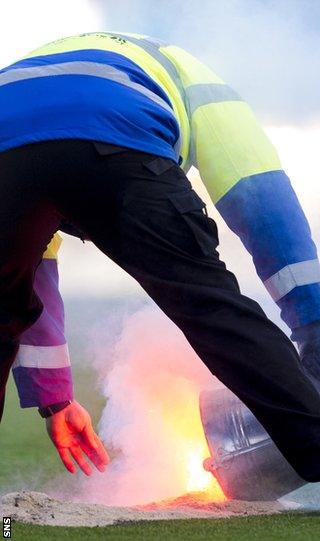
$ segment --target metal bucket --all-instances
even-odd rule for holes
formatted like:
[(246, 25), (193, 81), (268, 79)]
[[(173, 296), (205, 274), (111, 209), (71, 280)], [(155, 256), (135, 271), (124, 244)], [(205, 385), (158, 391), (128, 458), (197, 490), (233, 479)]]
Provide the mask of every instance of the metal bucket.
[(211, 456), (204, 461), (204, 468), (212, 473), (217, 479), (227, 497), (234, 499), (252, 501), (275, 500), (307, 483), (299, 477), (277, 448), (268, 434), (247, 407), (230, 391), (226, 388), (219, 389), (202, 392), (200, 396), (200, 413)]

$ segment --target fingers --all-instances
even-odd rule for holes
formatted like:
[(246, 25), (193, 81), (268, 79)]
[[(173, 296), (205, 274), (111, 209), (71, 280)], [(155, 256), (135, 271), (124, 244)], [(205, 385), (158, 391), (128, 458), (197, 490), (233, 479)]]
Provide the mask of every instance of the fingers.
[(82, 452), (80, 447), (78, 446), (74, 446), (69, 448), (71, 454), (83, 472), (88, 476), (92, 475), (92, 470), (90, 466), (85, 459)]
[(98, 446), (96, 452), (97, 456), (100, 461), (104, 466), (104, 467), (108, 465), (110, 461), (109, 455), (108, 454), (102, 442), (98, 437)]
[(84, 428), (82, 432), (82, 437), (85, 444), (94, 449), (98, 448), (97, 447), (97, 443), (95, 437), (95, 433), (91, 424), (89, 422)]
[(68, 471), (73, 474), (76, 472), (76, 468), (72, 461), (70, 457), (69, 450), (66, 448), (57, 448), (58, 452), (63, 463)]
[[(80, 406), (76, 411), (69, 411), (68, 419), (60, 419), (60, 423), (55, 428), (56, 437), (53, 437), (53, 431), (51, 426), (49, 434), (57, 449), (64, 465), (70, 473), (75, 473), (77, 469), (75, 464), (78, 464), (81, 470), (89, 477), (92, 473), (92, 469), (86, 458), (87, 456), (98, 470), (103, 472), (109, 462), (109, 457), (101, 441), (94, 431), (88, 414)], [(83, 410), (86, 414), (81, 417)], [(74, 457), (75, 465), (71, 457)]]
[(94, 462), (96, 466), (100, 471), (104, 471), (107, 465), (109, 464), (110, 460), (109, 456), (101, 440), (96, 435), (97, 444), (97, 448), (95, 452), (97, 462), (100, 462), (100, 466), (98, 463)]
[(82, 470), (86, 475), (91, 476), (92, 470), (85, 460), (82, 454), (80, 447), (75, 446), (68, 448), (57, 448), (58, 452), (63, 463), (68, 471), (73, 474), (76, 472), (76, 467), (71, 459), (70, 455), (71, 454)]
[(101, 472), (105, 471), (107, 465), (110, 461), (109, 457), (101, 441), (95, 433), (94, 435), (96, 448), (94, 449), (88, 445), (86, 441), (82, 440), (79, 442), (82, 449), (96, 467)]

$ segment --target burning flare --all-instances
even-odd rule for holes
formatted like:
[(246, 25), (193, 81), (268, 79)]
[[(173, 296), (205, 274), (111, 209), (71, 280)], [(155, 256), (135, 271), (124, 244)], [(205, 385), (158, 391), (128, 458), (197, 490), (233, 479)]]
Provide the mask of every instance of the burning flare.
[[(204, 470), (203, 465), (203, 461), (210, 455), (202, 425), (199, 408), (199, 396), (196, 388), (194, 387), (193, 382), (179, 380), (179, 387), (181, 394), (179, 400), (175, 400), (174, 408), (168, 407), (166, 415), (166, 422), (168, 426), (173, 423), (175, 428), (174, 443), (180, 457), (181, 476), (183, 476), (183, 493), (201, 493), (201, 499), (205, 499), (217, 502), (225, 501), (225, 496), (219, 484), (212, 474)], [(166, 398), (162, 397), (163, 401), (172, 401), (173, 397), (169, 394)], [(185, 400), (181, 399), (185, 395)]]
[[(81, 500), (110, 505), (144, 505), (159, 501), (163, 506), (174, 498), (182, 498), (190, 492), (202, 505), (206, 502), (220, 502), (225, 500), (223, 492), (214, 477), (203, 469), (203, 460), (210, 455), (201, 422), (199, 406), (199, 395), (201, 390), (213, 385), (215, 380), (180, 332), (158, 309), (147, 307), (126, 319), (120, 338), (108, 349), (101, 350), (101, 341), (98, 348), (96, 365), (103, 385), (103, 392), (107, 401), (100, 423), (100, 434), (113, 458), (104, 475), (98, 474), (84, 481)], [(96, 330), (95, 336), (100, 336)]]

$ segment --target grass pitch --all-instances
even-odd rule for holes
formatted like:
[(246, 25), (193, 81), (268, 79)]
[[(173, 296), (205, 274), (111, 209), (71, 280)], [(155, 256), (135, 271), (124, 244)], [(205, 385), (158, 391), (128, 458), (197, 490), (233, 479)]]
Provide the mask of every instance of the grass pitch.
[[(170, 541), (211, 541), (250, 541), (254, 540), (265, 541), (273, 540), (320, 541), (320, 513), (287, 513), (282, 515), (205, 520), (199, 519), (132, 523), (100, 528), (69, 528), (36, 526), (12, 523), (12, 539), (19, 541), (64, 541), (99, 540), (118, 541), (122, 540), (143, 541), (155, 540)], [(20, 410), (14, 386), (11, 380), (8, 389), (5, 414), (0, 429), (0, 493), (24, 489), (41, 491), (42, 486), (57, 473), (61, 474), (63, 470), (56, 452), (46, 434), (44, 423), (35, 409)], [(89, 372), (79, 371), (78, 369), (74, 372), (78, 399), (91, 410), (96, 421), (103, 406), (103, 400), (95, 393), (90, 393), (90, 379), (94, 376)]]
[(189, 540), (196, 541), (247, 541), (251, 540), (264, 541), (292, 540), (297, 541), (320, 541), (320, 516), (316, 514), (305, 514), (289, 514), (273, 516), (207, 520), (192, 519), (188, 520), (149, 522), (112, 526), (104, 528), (69, 528), (32, 526), (13, 524), (12, 533), (12, 538), (21, 541), (29, 540), (38, 541), (83, 541), (87, 540), (94, 541), (102, 540), (115, 541), (152, 541), (156, 540), (171, 541), (185, 541)]

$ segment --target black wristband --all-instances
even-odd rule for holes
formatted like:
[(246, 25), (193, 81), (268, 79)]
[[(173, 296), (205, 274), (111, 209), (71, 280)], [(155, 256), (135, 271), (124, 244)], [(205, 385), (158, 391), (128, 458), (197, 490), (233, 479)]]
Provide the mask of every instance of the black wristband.
[(73, 401), (69, 400), (68, 400), (63, 402), (53, 404), (45, 407), (42, 407), (38, 408), (38, 411), (42, 418), (47, 418), (62, 410), (68, 406)]

